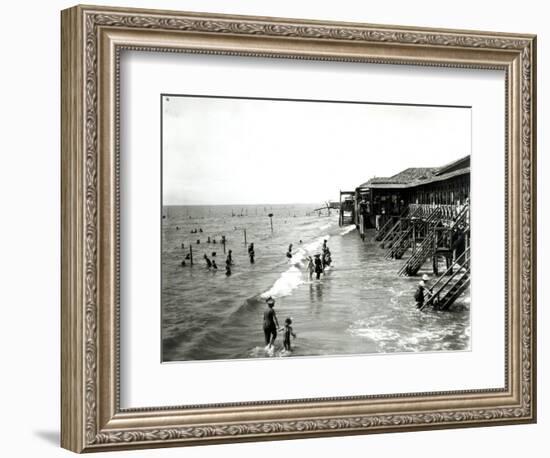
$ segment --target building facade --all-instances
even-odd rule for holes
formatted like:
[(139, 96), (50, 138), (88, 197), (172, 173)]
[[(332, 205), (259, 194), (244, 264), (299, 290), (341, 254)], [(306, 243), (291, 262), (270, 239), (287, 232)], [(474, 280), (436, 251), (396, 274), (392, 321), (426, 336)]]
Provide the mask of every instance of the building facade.
[(372, 178), (355, 189), (354, 204), (355, 223), (363, 234), (367, 228), (379, 228), (389, 220), (400, 216), (410, 209), (410, 205), (417, 206), (445, 206), (449, 211), (449, 215), (454, 215), (454, 208), (459, 208), (470, 201), (470, 155), (469, 155), (438, 168), (409, 168), (391, 177), (378, 177)]

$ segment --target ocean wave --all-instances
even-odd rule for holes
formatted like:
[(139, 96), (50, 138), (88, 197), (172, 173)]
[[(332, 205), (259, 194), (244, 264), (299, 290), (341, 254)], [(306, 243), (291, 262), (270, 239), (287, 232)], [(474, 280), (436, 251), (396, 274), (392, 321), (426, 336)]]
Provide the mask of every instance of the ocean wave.
[(356, 227), (355, 225), (351, 225), (345, 228), (344, 228), (340, 234), (342, 236), (347, 234), (351, 232), (356, 229)]
[(382, 342), (392, 342), (400, 340), (400, 334), (396, 330), (378, 327), (379, 326), (372, 326), (372, 324), (364, 320), (359, 320), (348, 327), (348, 331), (351, 335), (364, 338), (367, 338), (379, 344)]
[(321, 248), (325, 240), (329, 241), (330, 235), (327, 234), (317, 238), (313, 241), (296, 250), (289, 261), (291, 265), (275, 282), (270, 289), (262, 293), (260, 297), (264, 299), (271, 297), (277, 298), (290, 295), (295, 289), (305, 282), (302, 276), (302, 271), (306, 266), (307, 257), (311, 256)]
[(270, 289), (260, 295), (262, 298), (275, 297), (281, 297), (290, 295), (293, 290), (303, 283), (301, 270), (295, 266), (291, 266), (287, 271), (283, 272)]
[(304, 248), (308, 253), (311, 256), (312, 252), (317, 251), (321, 248), (324, 241), (325, 240), (329, 241), (330, 237), (331, 236), (327, 234), (319, 237), (314, 240), (314, 241), (304, 245)]

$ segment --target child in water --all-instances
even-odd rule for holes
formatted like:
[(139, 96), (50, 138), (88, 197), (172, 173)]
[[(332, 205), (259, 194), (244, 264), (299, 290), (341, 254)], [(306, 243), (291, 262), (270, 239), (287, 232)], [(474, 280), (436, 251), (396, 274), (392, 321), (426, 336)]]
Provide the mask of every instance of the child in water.
[(296, 334), (293, 331), (293, 329), (291, 325), (292, 323), (292, 319), (288, 316), (285, 321), (285, 326), (278, 331), (285, 333), (284, 334), (284, 338), (283, 342), (284, 348), (287, 351), (292, 351), (291, 344), (291, 339), (290, 337), (296, 338)]
[(311, 281), (315, 268), (315, 264), (312, 257), (310, 256), (308, 256), (308, 260), (307, 269), (309, 277), (310, 282)]

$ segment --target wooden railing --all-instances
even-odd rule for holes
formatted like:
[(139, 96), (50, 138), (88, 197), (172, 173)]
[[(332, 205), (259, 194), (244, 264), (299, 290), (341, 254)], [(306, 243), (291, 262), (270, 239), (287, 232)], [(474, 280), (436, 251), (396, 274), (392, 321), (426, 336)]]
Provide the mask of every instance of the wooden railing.
[(418, 215), (422, 217), (428, 216), (434, 208), (441, 208), (441, 217), (445, 220), (452, 221), (461, 213), (465, 206), (463, 205), (437, 204), (410, 204), (409, 206), (411, 213), (416, 209), (418, 209)]
[[(434, 301), (441, 299), (440, 296), (445, 288), (457, 277), (461, 279), (464, 273), (461, 268), (464, 268), (468, 274), (469, 272), (470, 252), (468, 247), (451, 265), (439, 278), (431, 288), (432, 294), (420, 309), (422, 310), (429, 305), (434, 305)], [(453, 271), (455, 266), (460, 266), (459, 268)]]

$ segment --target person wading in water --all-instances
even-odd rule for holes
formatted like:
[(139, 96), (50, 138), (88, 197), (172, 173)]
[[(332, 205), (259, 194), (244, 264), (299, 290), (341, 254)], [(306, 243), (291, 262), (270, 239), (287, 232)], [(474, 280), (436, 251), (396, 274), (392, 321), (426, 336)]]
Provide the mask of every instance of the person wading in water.
[(319, 280), (320, 278), (321, 273), (323, 273), (323, 265), (320, 256), (320, 254), (316, 254), (315, 256), (314, 263), (315, 267), (316, 279)]
[(310, 282), (311, 281), (315, 269), (315, 265), (312, 257), (310, 256), (308, 256), (308, 260), (307, 269)]
[(429, 279), (428, 275), (424, 274), (421, 281), (419, 283), (417, 288), (415, 292), (414, 299), (415, 300), (417, 309), (421, 309), (424, 307), (425, 297), (427, 294), (428, 298), (431, 294), (427, 287), (426, 283)]
[(207, 268), (210, 269), (212, 267), (212, 263), (211, 261), (205, 253), (204, 256), (203, 256), (206, 263)]
[(280, 331), (284, 332), (283, 346), (286, 351), (292, 351), (291, 342), (291, 335), (296, 339), (296, 335), (293, 331), (293, 329), (291, 325), (292, 324), (292, 320), (289, 316), (285, 321), (285, 326), (278, 331)]
[(255, 254), (254, 247), (254, 243), (250, 243), (248, 250), (249, 258), (250, 258), (250, 262), (252, 265), (255, 261), (254, 260)]
[(287, 252), (286, 255), (287, 258), (290, 259), (292, 258), (292, 249), (293, 245), (291, 244), (290, 244)]
[(266, 346), (271, 347), (274, 343), (277, 336), (277, 330), (279, 327), (278, 319), (274, 310), (275, 301), (272, 297), (268, 297), (266, 301), (267, 307), (264, 312), (263, 319), (263, 328), (265, 339)]

